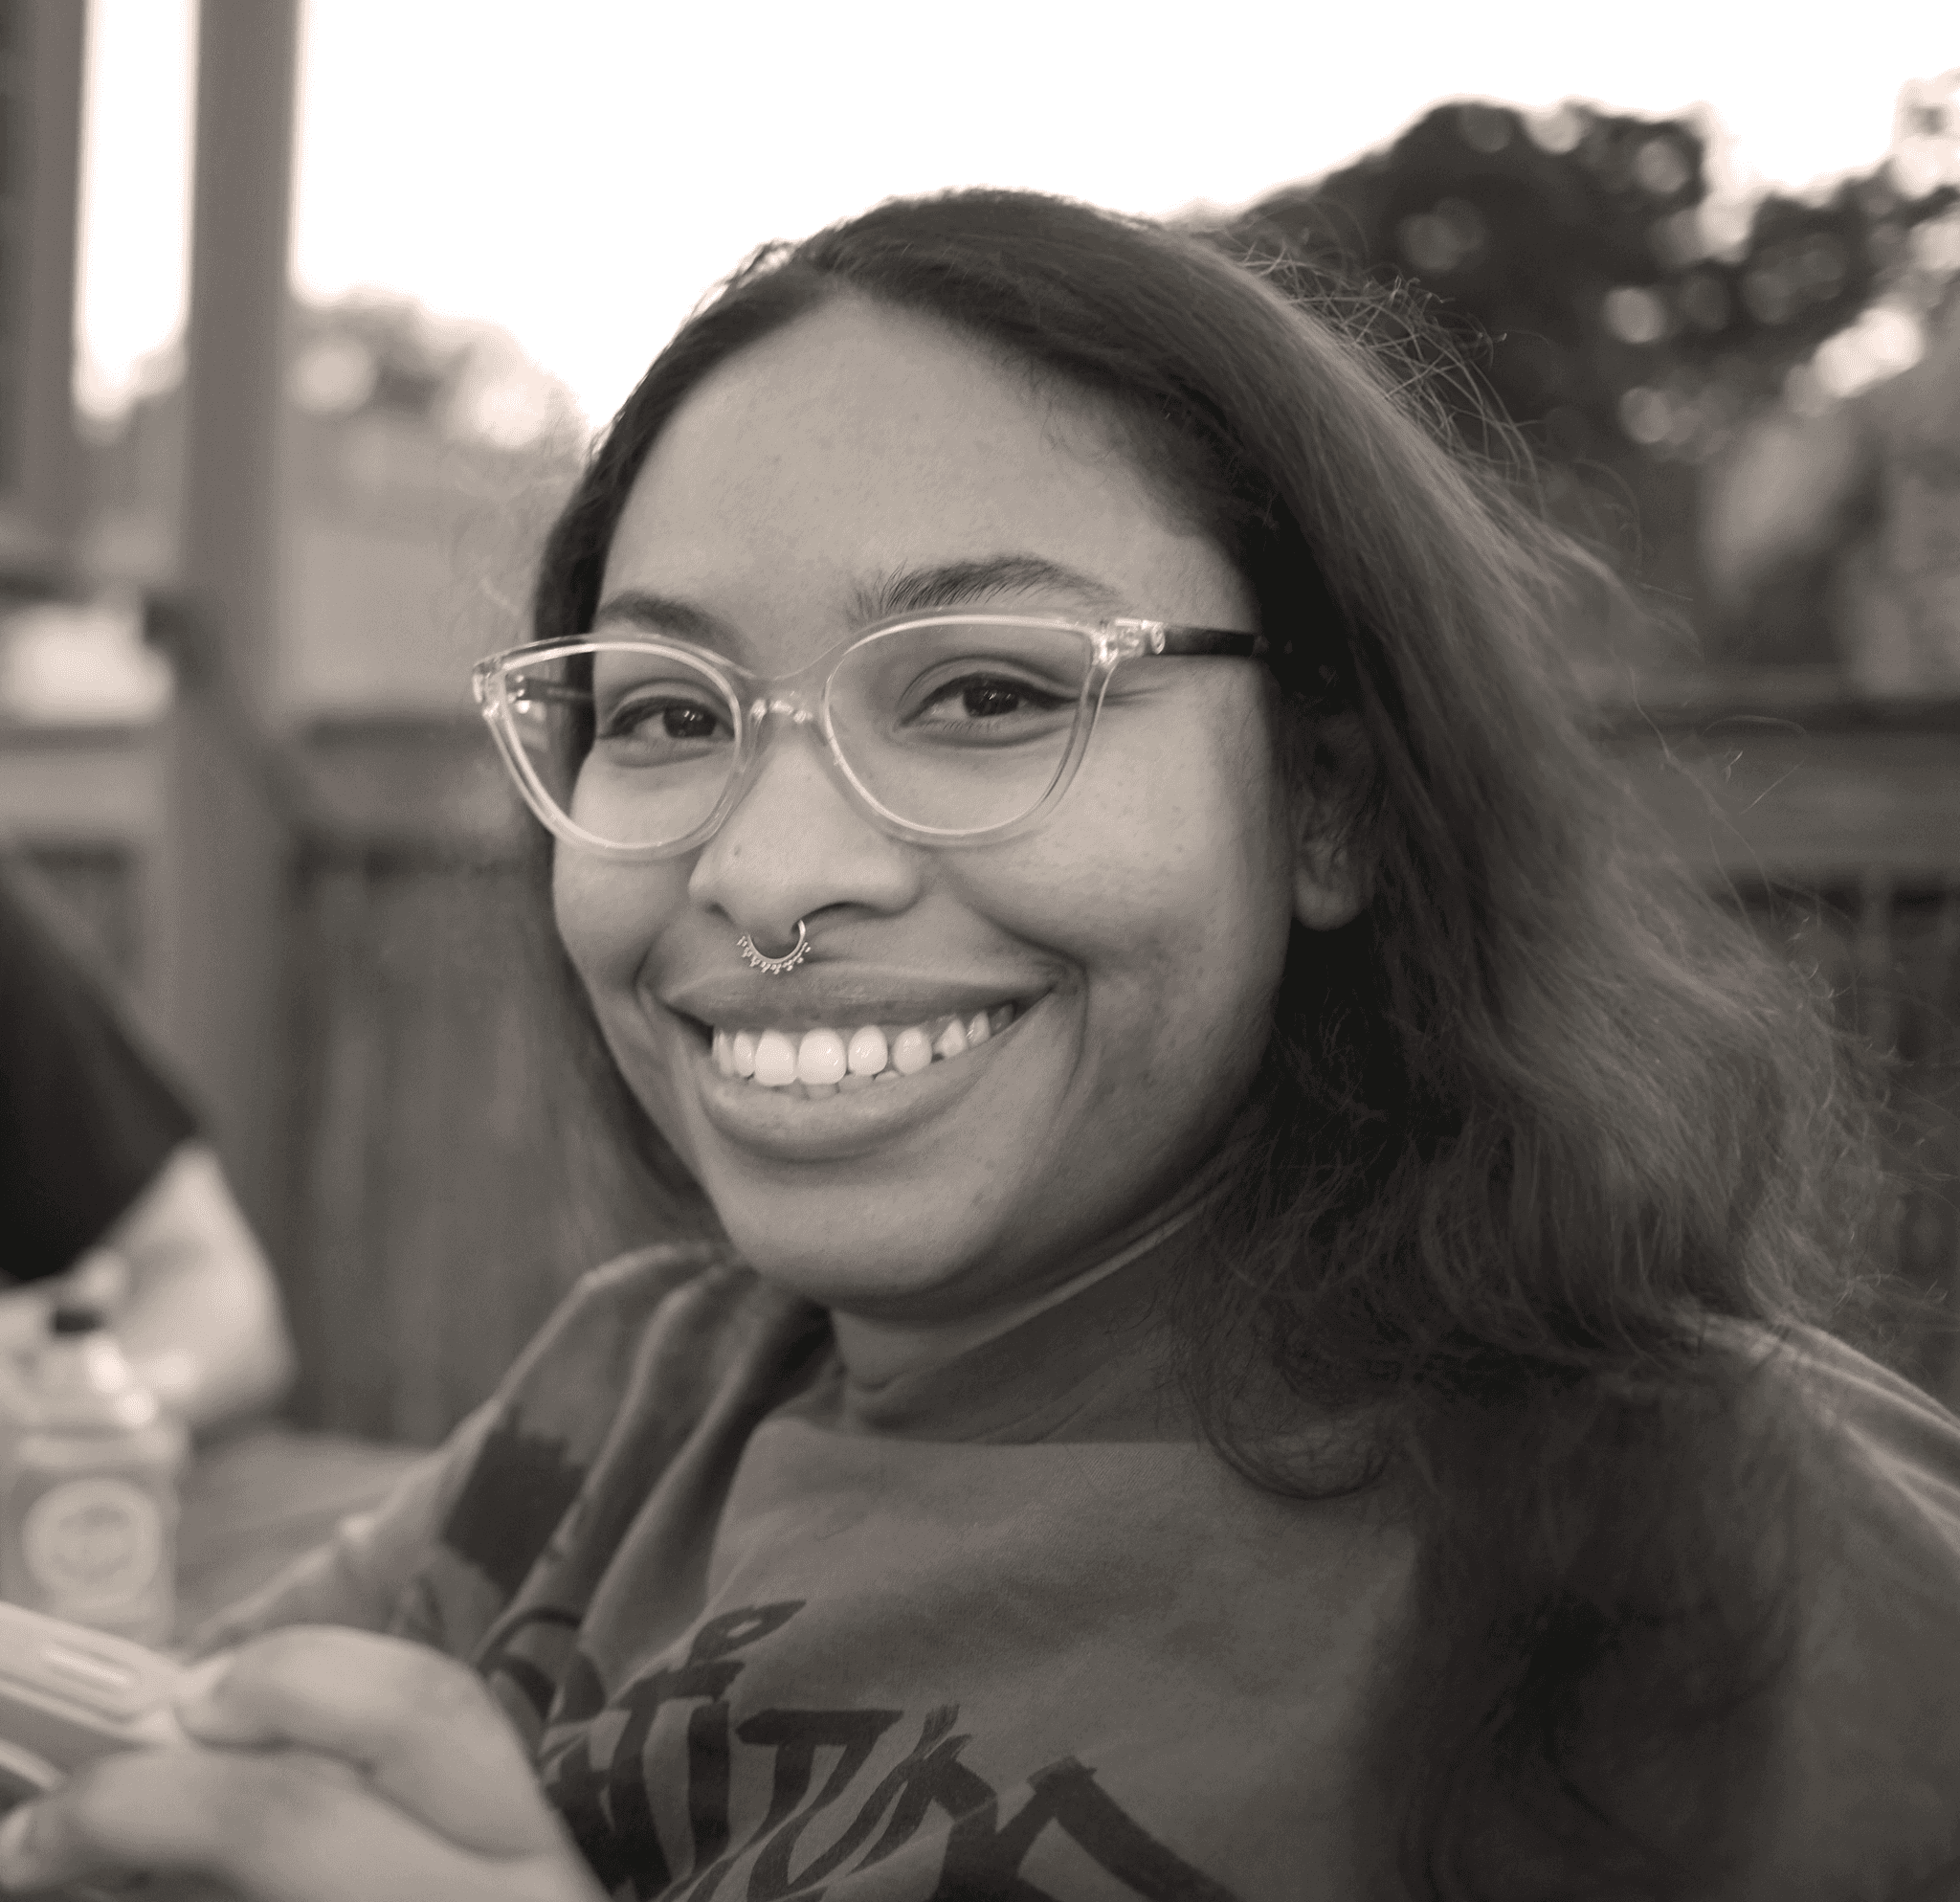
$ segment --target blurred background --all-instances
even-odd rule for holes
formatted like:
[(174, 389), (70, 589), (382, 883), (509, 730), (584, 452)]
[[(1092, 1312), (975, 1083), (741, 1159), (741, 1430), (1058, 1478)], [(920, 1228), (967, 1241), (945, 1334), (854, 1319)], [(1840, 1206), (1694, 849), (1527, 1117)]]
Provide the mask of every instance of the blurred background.
[[(1841, 1017), (1893, 1054), (1899, 1185), (1890, 1242), (1904, 1275), (1936, 1292), (1960, 1281), (1960, 34), (1944, 5), (1830, 11), (1802, 26), (1741, 6), (1409, 10), (1330, 25), (1306, 10), (1214, 5), (1111, 23), (1104, 8), (745, 8), (466, 0), (0, 0), (0, 841), (31, 856), (125, 981), (191, 1088), (285, 1288), (303, 1370), (291, 1411), (306, 1426), (431, 1443), (480, 1398), (565, 1286), (644, 1221), (536, 1027), (523, 970), (522, 824), (468, 701), (468, 662), (522, 638), (527, 564), (589, 442), (697, 298), (762, 239), (798, 235), (894, 192), (978, 183), (1038, 187), (1258, 242), (1275, 235), (1390, 284), (1458, 340), (1531, 450), (1544, 506), (1630, 579), (1642, 614), (1574, 617), (1602, 745), (1713, 886), (1832, 986)], [(1952, 1400), (1960, 1379), (1949, 1337), (1928, 1331), (1910, 1371)]]

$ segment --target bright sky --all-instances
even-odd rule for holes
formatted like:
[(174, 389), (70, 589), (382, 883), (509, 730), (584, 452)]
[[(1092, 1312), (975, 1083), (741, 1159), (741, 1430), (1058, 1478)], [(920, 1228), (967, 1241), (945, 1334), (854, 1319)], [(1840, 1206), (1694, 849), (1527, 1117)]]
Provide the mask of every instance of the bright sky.
[[(797, 235), (894, 193), (977, 183), (1042, 188), (1136, 213), (1168, 213), (1200, 198), (1234, 205), (1386, 142), (1438, 97), (1485, 96), (1530, 107), (1572, 97), (1654, 114), (1708, 101), (1731, 135), (1739, 174), (1795, 187), (1875, 162), (1886, 149), (1899, 85), (1960, 65), (1953, 0), (1904, 0), (1782, 14), (1755, 0), (1626, 0), (1592, 9), (1541, 0), (1473, 9), (1452, 0), (1333, 8), (1323, 0), (1191, 0), (1152, 9), (1080, 0), (991, 0), (985, 8), (888, 0), (751, 0), (742, 7), (650, 0), (307, 0), (294, 244), (297, 281), (320, 296), (371, 284), (413, 295), (437, 313), (500, 323), (599, 420), (609, 415), (700, 295), (763, 238)], [(128, 399), (139, 362), (182, 326), (191, 0), (92, 0), (80, 394), (97, 411)]]

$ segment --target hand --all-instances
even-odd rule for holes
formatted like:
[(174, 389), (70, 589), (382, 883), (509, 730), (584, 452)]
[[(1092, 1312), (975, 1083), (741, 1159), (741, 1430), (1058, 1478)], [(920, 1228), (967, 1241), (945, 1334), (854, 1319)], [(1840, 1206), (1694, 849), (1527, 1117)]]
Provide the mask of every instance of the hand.
[(362, 1902), (397, 1897), (422, 1902), (603, 1902), (602, 1893), (542, 1795), (515, 1734), (480, 1680), (459, 1664), (405, 1641), (321, 1626), (294, 1626), (253, 1640), (178, 1705), (178, 1720), (193, 1745), (117, 1753), (12, 1814), (0, 1831), (0, 1885), (11, 1892), (132, 1873), (187, 1873), (214, 1878), (252, 1902)]

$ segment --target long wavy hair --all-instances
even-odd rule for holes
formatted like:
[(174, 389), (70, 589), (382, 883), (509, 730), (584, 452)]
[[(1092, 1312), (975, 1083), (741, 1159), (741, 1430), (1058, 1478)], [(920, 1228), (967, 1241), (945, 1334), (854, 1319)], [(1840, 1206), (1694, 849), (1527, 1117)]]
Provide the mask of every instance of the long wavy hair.
[[(1306, 1495), (1381, 1488), (1419, 1533), (1416, 1604), (1371, 1744), (1389, 1849), (1411, 1893), (1434, 1897), (1690, 1895), (1746, 1859), (1794, 1621), (1803, 1421), (1739, 1342), (1773, 1343), (1811, 1324), (1871, 1342), (1882, 1205), (1881, 1065), (1831, 1020), (1825, 999), (1689, 875), (1621, 791), (1592, 740), (1568, 633), (1585, 559), (1541, 523), (1488, 443), (1512, 439), (1486, 414), (1474, 450), (1461, 428), (1466, 386), (1431, 344), (1411, 352), (1406, 312), (1377, 323), (1366, 294), (1294, 261), (1235, 254), (1220, 240), (1033, 193), (975, 190), (888, 203), (799, 243), (764, 247), (690, 317), (603, 435), (548, 543), (534, 595), (536, 638), (588, 629), (613, 529), (650, 445), (707, 372), (828, 301), (850, 294), (943, 321), (1006, 361), (1102, 406), (1169, 500), (1231, 556), (1256, 593), (1278, 691), (1281, 758), (1302, 817), (1364, 870), (1369, 901), (1346, 929), (1294, 934), (1258, 1091), (1268, 1112), (1218, 1211), (1207, 1264), (1174, 1294), (1168, 1317), (1182, 1377), (1218, 1451), (1264, 1486)], [(588, 1005), (568, 979), (595, 1072), (650, 1168), (683, 1197), (689, 1186), (604, 1055)], [(1298, 1423), (1346, 1422), (1303, 1457)]]

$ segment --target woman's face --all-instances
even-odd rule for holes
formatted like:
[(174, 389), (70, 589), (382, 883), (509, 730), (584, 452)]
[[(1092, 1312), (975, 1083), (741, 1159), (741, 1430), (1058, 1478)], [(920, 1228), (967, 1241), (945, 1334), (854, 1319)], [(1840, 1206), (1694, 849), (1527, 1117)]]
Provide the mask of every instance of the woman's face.
[[(812, 729), (775, 720), (740, 804), (702, 850), (652, 865), (612, 862), (561, 845), (555, 870), (556, 918), (615, 1058), (656, 1124), (703, 1185), (735, 1244), (759, 1272), (829, 1307), (894, 1322), (967, 1318), (1025, 1298), (1087, 1267), (1098, 1242), (1146, 1215), (1213, 1152), (1247, 1095), (1266, 1037), (1296, 902), (1292, 826), (1273, 761), (1269, 678), (1250, 660), (1179, 658), (1120, 666), (1078, 777), (1042, 825), (1007, 842), (942, 849), (894, 839), (851, 801)], [(1249, 631), (1258, 625), (1246, 585), (1215, 547), (1176, 521), (1092, 411), (1036, 390), (947, 328), (856, 300), (838, 300), (740, 355), (704, 381), (675, 414), (636, 481), (609, 552), (598, 618), (626, 632), (630, 595), (681, 606), (689, 634), (760, 674), (786, 675), (847, 637), (902, 577), (1013, 559), (1021, 575), (947, 603), (1095, 619), (1113, 614)], [(1011, 1008), (1007, 1028), (922, 1070), (816, 1096), (723, 1073), (710, 1033), (882, 1029), (885, 1036)], [(804, 919), (812, 936), (809, 959), (786, 976), (749, 970), (736, 938), (780, 951)]]

